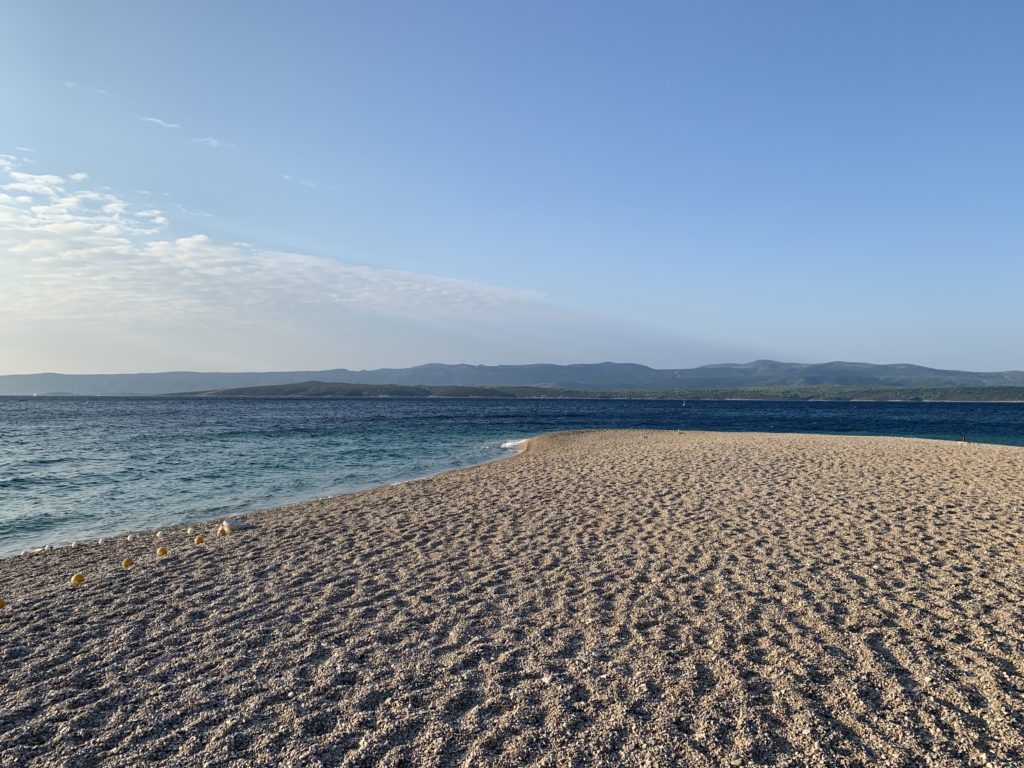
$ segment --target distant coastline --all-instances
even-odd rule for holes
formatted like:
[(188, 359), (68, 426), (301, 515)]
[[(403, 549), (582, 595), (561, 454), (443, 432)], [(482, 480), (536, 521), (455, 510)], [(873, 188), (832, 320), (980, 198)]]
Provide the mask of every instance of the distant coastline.
[(538, 387), (479, 387), (383, 385), (310, 381), (290, 384), (225, 389), (165, 395), (175, 397), (294, 398), (475, 398), (502, 399), (637, 399), (686, 401), (721, 400), (828, 402), (1024, 402), (1024, 387), (960, 387), (910, 388), (888, 387), (779, 387), (645, 390), (579, 390)]
[[(284, 385), (333, 384), (413, 388), (405, 395), (379, 390), (377, 395), (410, 396), (475, 396), (494, 397), (493, 389), (508, 393), (497, 396), (647, 397), (651, 396), (693, 399), (881, 399), (989, 401), (1024, 400), (1024, 371), (979, 372), (937, 369), (908, 364), (877, 364), (839, 361), (812, 364), (759, 360), (747, 363), (722, 363), (686, 369), (657, 369), (633, 363), (541, 364), (507, 365), (431, 364), (402, 368), (367, 370), (332, 369), (326, 370), (242, 372), (194, 372), (79, 374), (44, 373), (0, 375), (0, 395), (35, 395), (50, 394), (132, 396), (183, 393), (193, 394)], [(436, 388), (456, 388), (439, 395)], [(329, 396), (356, 396), (336, 393)]]

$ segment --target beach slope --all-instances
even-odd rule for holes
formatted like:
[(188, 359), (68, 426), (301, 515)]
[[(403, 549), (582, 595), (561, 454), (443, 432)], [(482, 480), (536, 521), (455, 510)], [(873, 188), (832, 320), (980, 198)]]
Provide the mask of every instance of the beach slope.
[(606, 431), (555, 434), (536, 439), (516, 457), (415, 482), (253, 514), (248, 528), (218, 538), (209, 524), (200, 545), (182, 528), (0, 560), (0, 766), (489, 765), (1024, 765), (1024, 448), (889, 438), (680, 432)]

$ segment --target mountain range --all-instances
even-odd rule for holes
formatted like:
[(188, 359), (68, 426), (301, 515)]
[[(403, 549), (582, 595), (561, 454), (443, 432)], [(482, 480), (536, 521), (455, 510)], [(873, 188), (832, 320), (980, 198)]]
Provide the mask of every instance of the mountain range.
[(69, 374), (47, 373), (0, 376), (0, 395), (68, 394), (77, 395), (153, 395), (299, 383), (308, 381), (388, 385), (484, 387), (543, 387), (576, 390), (645, 390), (828, 386), (863, 387), (969, 387), (1024, 386), (1024, 371), (980, 372), (935, 369), (911, 364), (878, 364), (847, 362), (808, 364), (760, 360), (741, 364), (715, 364), (686, 369), (657, 369), (629, 363), (495, 365), (429, 364), (414, 367), (355, 371), (344, 369), (317, 371), (217, 373), (181, 372), (122, 374)]

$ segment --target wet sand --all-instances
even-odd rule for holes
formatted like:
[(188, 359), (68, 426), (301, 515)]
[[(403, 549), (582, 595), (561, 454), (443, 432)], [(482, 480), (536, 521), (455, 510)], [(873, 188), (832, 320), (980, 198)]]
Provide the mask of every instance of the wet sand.
[[(220, 538), (205, 524), (206, 543), (195, 546), (186, 528), (0, 560), (0, 766), (497, 765), (773, 765), (1024, 766), (1024, 448), (904, 439), (787, 435), (624, 431), (565, 433), (537, 438), (517, 457), (428, 479), (249, 515), (250, 528)], [(67, 580), (78, 571), (87, 581), (73, 588)], [(128, 572), (119, 563), (129, 555), (138, 563)]]

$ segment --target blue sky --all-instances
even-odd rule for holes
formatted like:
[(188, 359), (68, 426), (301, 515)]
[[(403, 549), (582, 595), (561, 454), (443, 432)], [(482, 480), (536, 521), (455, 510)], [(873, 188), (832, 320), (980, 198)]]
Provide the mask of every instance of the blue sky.
[(981, 369), (1023, 368), (1020, 307), (1024, 286), (1024, 105), (1024, 6), (1017, 2), (327, 3), (0, 2), (4, 31), (0, 60), (0, 372), (398, 367), (430, 361), (473, 363), (631, 361), (669, 368), (763, 357), (810, 362), (843, 359)]

